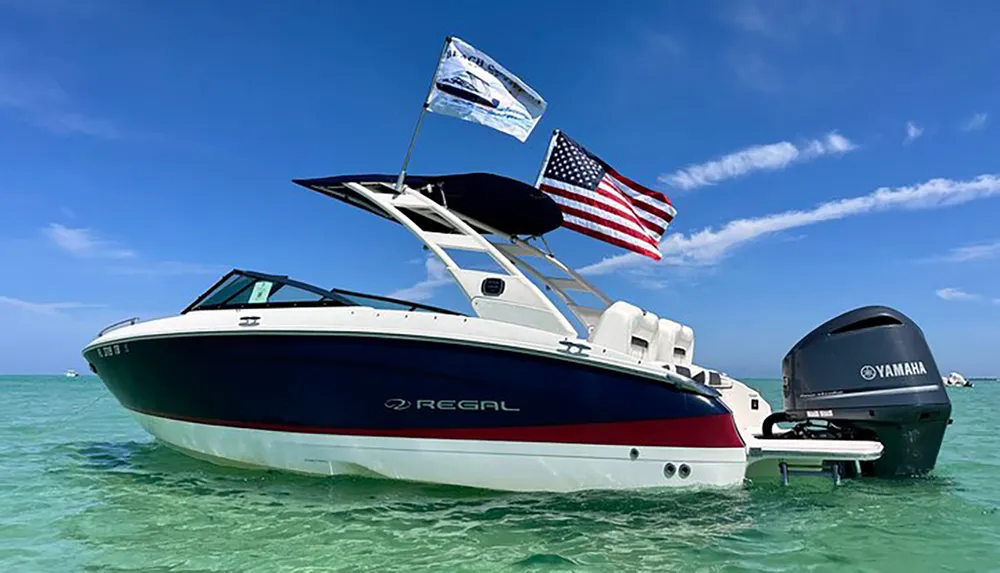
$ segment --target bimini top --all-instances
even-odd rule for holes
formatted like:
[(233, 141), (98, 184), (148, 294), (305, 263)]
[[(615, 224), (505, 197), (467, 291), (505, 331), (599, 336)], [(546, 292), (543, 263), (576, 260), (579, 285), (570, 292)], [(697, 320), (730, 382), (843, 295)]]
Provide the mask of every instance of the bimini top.
[[(406, 176), (405, 185), (453, 211), (507, 234), (517, 236), (539, 236), (557, 229), (562, 223), (562, 214), (557, 204), (546, 194), (521, 181), (489, 173), (469, 173), (437, 176)], [(347, 188), (349, 182), (368, 186), (377, 185), (391, 190), (399, 176), (392, 174), (370, 174), (366, 175), (348, 175), (309, 179), (294, 179), (295, 183), (361, 208), (391, 220), (396, 220), (384, 212), (382, 208)], [(410, 213), (411, 217), (427, 232), (440, 232), (445, 229), (440, 223), (417, 213)], [(489, 230), (478, 228), (482, 233)]]

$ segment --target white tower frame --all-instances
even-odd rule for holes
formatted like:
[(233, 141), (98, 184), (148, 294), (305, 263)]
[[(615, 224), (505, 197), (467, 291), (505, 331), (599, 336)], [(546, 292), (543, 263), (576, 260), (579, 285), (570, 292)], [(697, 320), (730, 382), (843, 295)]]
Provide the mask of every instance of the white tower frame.
[[(333, 186), (316, 186), (317, 191), (353, 203), (361, 203), (363, 207), (399, 222), (425, 245), (443, 264), (452, 278), (469, 300), (473, 310), (478, 317), (523, 325), (573, 337), (578, 337), (577, 330), (548, 296), (526, 276), (522, 269), (535, 278), (562, 301), (590, 337), (602, 313), (614, 301), (550, 253), (540, 249), (526, 240), (506, 233), (449, 209), (406, 184), (399, 193), (392, 185), (382, 182), (346, 182)], [(499, 265), (503, 273), (491, 272), (462, 268), (449, 253), (448, 249), (485, 253)], [(550, 277), (528, 262), (528, 257), (544, 260), (566, 275), (562, 277)], [(422, 229), (410, 214), (415, 214), (433, 220), (452, 232), (432, 232)], [(484, 292), (483, 284), (486, 278), (501, 278), (504, 282), (503, 291), (498, 295)], [(601, 302), (597, 307), (580, 304), (573, 296), (573, 292), (590, 293)], [(496, 237), (496, 242), (491, 241), (473, 227), (477, 227)]]

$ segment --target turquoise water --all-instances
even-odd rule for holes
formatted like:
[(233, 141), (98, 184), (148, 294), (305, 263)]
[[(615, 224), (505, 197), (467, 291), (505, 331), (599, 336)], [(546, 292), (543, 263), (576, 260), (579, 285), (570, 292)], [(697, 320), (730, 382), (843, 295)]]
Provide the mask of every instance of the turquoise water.
[[(222, 468), (188, 458), (152, 442), (93, 377), (0, 377), (0, 572), (93, 572), (470, 571), (902, 571), (1000, 571), (1000, 427), (995, 410), (1000, 403), (1000, 383), (979, 383), (975, 389), (950, 389), (955, 411), (934, 477), (903, 482), (854, 481), (837, 488), (823, 480), (799, 480), (787, 489), (767, 482), (731, 491), (591, 492), (567, 495), (503, 493), (355, 478), (309, 478)], [(754, 381), (773, 404), (780, 403), (777, 381)]]

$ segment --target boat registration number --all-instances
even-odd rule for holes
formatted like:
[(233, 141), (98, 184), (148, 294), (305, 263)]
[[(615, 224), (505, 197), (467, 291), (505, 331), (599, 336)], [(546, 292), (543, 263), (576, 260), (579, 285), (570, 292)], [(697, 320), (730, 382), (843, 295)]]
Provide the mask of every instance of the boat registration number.
[(116, 356), (125, 353), (129, 353), (129, 348), (127, 343), (121, 343), (123, 344), (106, 345), (108, 346), (99, 347), (95, 350), (99, 358), (106, 358)]

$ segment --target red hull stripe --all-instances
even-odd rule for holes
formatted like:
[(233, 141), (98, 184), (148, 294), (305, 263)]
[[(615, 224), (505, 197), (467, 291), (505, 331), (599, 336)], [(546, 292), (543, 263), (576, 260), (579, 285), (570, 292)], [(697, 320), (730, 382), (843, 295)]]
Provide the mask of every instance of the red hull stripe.
[(307, 427), (272, 423), (213, 420), (170, 415), (130, 408), (135, 411), (152, 416), (201, 424), (296, 433), (411, 438), (584, 444), (660, 447), (734, 448), (744, 446), (731, 414), (717, 414), (696, 417), (656, 420), (545, 426), (498, 427), (492, 428), (411, 428), (387, 429)]

